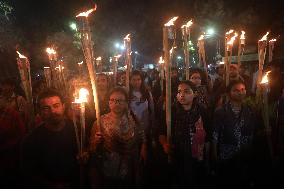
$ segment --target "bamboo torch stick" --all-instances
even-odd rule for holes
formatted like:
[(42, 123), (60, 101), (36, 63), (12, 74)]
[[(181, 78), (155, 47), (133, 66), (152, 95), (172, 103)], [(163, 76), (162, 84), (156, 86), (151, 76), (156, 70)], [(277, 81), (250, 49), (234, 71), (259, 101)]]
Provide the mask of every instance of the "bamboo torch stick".
[(271, 39), (269, 42), (269, 62), (272, 62), (273, 58), (273, 53), (274, 47), (276, 40), (277, 39)]
[(243, 31), (240, 32), (242, 33), (239, 39), (238, 55), (238, 69), (240, 69), (241, 63), (241, 59), (244, 51), (245, 41), (245, 32)]
[(46, 85), (49, 89), (51, 86), (51, 72), (50, 67), (44, 67), (44, 74)]
[(101, 57), (97, 57), (96, 60), (96, 64), (98, 72), (98, 73), (102, 73), (102, 58)]
[(190, 27), (193, 23), (191, 19), (190, 21), (186, 23), (188, 24), (182, 26), (181, 28), (182, 32), (183, 42), (184, 54), (185, 60), (186, 76), (186, 80), (189, 80), (189, 69), (190, 65), (189, 58), (190, 55), (189, 54), (188, 43), (190, 39)]
[(226, 86), (230, 85), (229, 84), (229, 73), (230, 69), (231, 61), (233, 46), (235, 40), (238, 35), (235, 31), (234, 37), (233, 35), (230, 40), (228, 40), (226, 49), (227, 53), (227, 57), (226, 61), (227, 65), (226, 82)]
[(204, 35), (202, 35), (198, 38), (198, 42), (197, 44), (198, 48), (199, 60), (200, 67), (203, 67), (205, 72), (206, 74), (207, 72), (207, 68), (206, 59), (205, 50), (204, 41), (205, 43), (204, 39)]
[(226, 32), (225, 36), (225, 40), (224, 45), (225, 45), (224, 49), (225, 53), (224, 52), (225, 56), (224, 61), (225, 73), (224, 78), (226, 85), (227, 86), (228, 86), (229, 80), (229, 67), (228, 52), (228, 46), (227, 44), (229, 36), (235, 31), (231, 29), (227, 32)]
[(161, 93), (163, 96), (163, 89), (164, 91), (163, 87), (164, 83), (163, 83), (165, 75), (164, 74), (164, 61), (162, 57), (162, 55), (159, 60), (160, 74), (160, 79)]
[(166, 115), (167, 133), (167, 138), (168, 142), (170, 142), (171, 136), (171, 80), (170, 75), (171, 69), (170, 60), (169, 49), (168, 38), (169, 28), (174, 25), (174, 21), (178, 19), (178, 17), (173, 17), (169, 22), (164, 25), (163, 30), (163, 46), (165, 62), (165, 68), (166, 86)]
[(81, 28), (80, 26), (81, 40), (83, 52), (85, 57), (89, 75), (91, 81), (93, 96), (94, 101), (95, 105), (97, 122), (98, 127), (98, 131), (99, 133), (101, 128), (100, 117), (100, 110), (98, 97), (96, 87), (96, 78), (94, 73), (96, 73), (93, 62), (94, 61), (93, 54), (93, 43), (91, 39), (91, 35), (88, 17), (89, 14), (96, 10), (96, 7), (87, 11), (81, 13), (76, 16), (77, 18), (81, 18), (82, 26)]
[(129, 93), (130, 83), (130, 78), (132, 66), (131, 57), (131, 42), (130, 33), (129, 35), (128, 33), (124, 39), (124, 46), (126, 49), (125, 53), (126, 53), (125, 61), (126, 69), (126, 88)]
[(117, 75), (118, 61), (121, 56), (120, 54), (115, 56), (114, 57), (113, 72), (114, 82), (115, 86), (117, 83)]

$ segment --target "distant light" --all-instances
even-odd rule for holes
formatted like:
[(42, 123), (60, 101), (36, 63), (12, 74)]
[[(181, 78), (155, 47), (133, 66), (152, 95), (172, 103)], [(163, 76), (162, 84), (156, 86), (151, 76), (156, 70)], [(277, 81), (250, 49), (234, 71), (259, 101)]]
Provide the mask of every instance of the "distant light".
[(37, 73), (37, 77), (40, 77), (39, 73), (38, 75)]
[(215, 32), (213, 28), (209, 28), (206, 33), (208, 35), (214, 35)]
[(76, 23), (71, 23), (70, 26), (71, 29), (77, 31), (77, 27)]
[(125, 46), (123, 45), (121, 45), (120, 48), (121, 50), (125, 50)]
[(149, 64), (149, 69), (154, 69), (154, 65), (153, 64)]
[(177, 59), (181, 60), (183, 58), (181, 56), (177, 56)]
[(112, 61), (112, 57), (110, 57), (109, 60), (110, 64)]
[(135, 54), (138, 54), (138, 51), (135, 51)]
[(115, 43), (115, 47), (118, 48), (120, 47), (120, 44), (119, 43)]

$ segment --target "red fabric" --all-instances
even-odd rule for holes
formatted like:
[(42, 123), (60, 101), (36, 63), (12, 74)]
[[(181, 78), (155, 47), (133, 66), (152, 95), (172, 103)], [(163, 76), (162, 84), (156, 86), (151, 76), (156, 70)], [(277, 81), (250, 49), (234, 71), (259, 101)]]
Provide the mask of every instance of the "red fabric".
[(204, 129), (203, 127), (203, 123), (201, 118), (199, 118), (199, 119), (195, 124), (196, 132), (193, 136), (192, 141), (192, 156), (197, 159), (199, 160), (203, 160), (204, 147), (206, 134)]

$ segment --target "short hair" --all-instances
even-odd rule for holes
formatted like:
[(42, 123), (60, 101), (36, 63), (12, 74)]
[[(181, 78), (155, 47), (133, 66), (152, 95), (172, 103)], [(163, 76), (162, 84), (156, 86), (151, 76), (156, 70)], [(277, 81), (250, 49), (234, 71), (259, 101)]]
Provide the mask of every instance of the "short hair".
[(180, 81), (178, 85), (178, 86), (182, 84), (184, 84), (188, 86), (194, 91), (196, 90), (196, 87), (195, 86), (191, 81), (187, 80), (182, 80), (184, 81)]
[(227, 87), (226, 89), (227, 93), (230, 93), (233, 87), (239, 84), (241, 84), (245, 86), (246, 87), (245, 83), (241, 80), (234, 80), (236, 81), (231, 81)]
[(120, 93), (124, 95), (127, 102), (129, 99), (129, 97), (127, 91), (122, 87), (116, 87), (112, 89), (109, 94), (109, 99), (111, 95), (115, 93)]
[(62, 103), (64, 103), (64, 99), (61, 93), (54, 89), (49, 88), (44, 90), (38, 95), (36, 102), (39, 108), (40, 105), (40, 101), (43, 99), (51, 97), (55, 97), (56, 96), (60, 98), (58, 99), (60, 99)]

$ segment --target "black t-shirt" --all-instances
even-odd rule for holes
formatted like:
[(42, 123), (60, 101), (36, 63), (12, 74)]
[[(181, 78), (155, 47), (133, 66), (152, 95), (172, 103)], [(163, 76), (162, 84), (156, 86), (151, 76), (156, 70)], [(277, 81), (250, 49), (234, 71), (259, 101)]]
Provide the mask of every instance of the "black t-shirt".
[(24, 141), (23, 148), (23, 166), (26, 176), (38, 177), (49, 182), (58, 182), (67, 183), (73, 185), (78, 180), (79, 176), (79, 167), (76, 158), (77, 152), (77, 148), (74, 127), (71, 121), (66, 121), (65, 127), (61, 130), (57, 132), (51, 131), (44, 126), (44, 124), (35, 129)]

